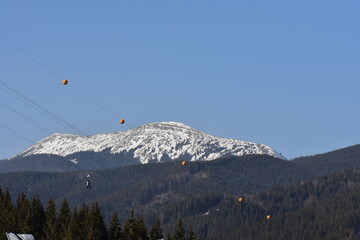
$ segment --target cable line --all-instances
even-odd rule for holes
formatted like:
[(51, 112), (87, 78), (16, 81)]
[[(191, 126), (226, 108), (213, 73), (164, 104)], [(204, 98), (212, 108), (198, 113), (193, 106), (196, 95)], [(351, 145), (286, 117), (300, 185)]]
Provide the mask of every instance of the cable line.
[(33, 124), (38, 127), (44, 131), (49, 134), (51, 134), (53, 133), (49, 131), (40, 125), (30, 119), (24, 115), (20, 113), (8, 105), (0, 101), (0, 104), (4, 106), (17, 114)]
[[(3, 36), (1, 34), (0, 37), (2, 39), (15, 49), (21, 53), (32, 61), (37, 64), (48, 72), (52, 75), (59, 80), (66, 81), (66, 83), (63, 82), (64, 85), (67, 85), (68, 82), (69, 81), (63, 78), (59, 75), (43, 64), (30, 55)], [(111, 112), (103, 106), (98, 103), (88, 96), (86, 95), (76, 88), (72, 86), (71, 88), (95, 105), (100, 108), (107, 113), (117, 119), (119, 119), (119, 117)]]
[(56, 77), (57, 78), (61, 79), (61, 77), (59, 75), (52, 71), (47, 67), (35, 59), (30, 55), (18, 47), (10, 41), (0, 34), (0, 38), (2, 39), (15, 49), (21, 53), (32, 61), (34, 62), (47, 71), (52, 75)]
[[(8, 85), (0, 81), (0, 88), (16, 98), (34, 109), (40, 113), (51, 119), (66, 128), (72, 133), (77, 135), (88, 136), (80, 130), (74, 127), (67, 122), (35, 102), (21, 93), (12, 88)], [(6, 106), (8, 106), (7, 107), (20, 115), (30, 122), (34, 124), (50, 134), (52, 134), (51, 132), (45, 129), (38, 124), (23, 115), (5, 104), (1, 103)], [(99, 168), (101, 168), (101, 162), (100, 162), (92, 157), (87, 153), (84, 154), (88, 155), (88, 158), (91, 159), (99, 165)], [(9, 128), (3, 125), (6, 128), (10, 131), (19, 136), (30, 141), (26, 137), (22, 136)], [(33, 144), (35, 144), (35, 142), (29, 141)], [(81, 169), (77, 167), (80, 171), (85, 169)]]
[[(79, 135), (88, 136), (84, 132), (77, 128), (72, 125), (53, 113), (41, 106), (37, 103), (18, 91), (12, 88), (8, 85), (1, 81), (0, 82), (0, 88), (4, 91), (31, 107), (42, 114), (56, 122), (72, 132), (74, 132)], [(48, 67), (37, 60), (28, 53), (23, 50), (19, 47), (3, 36), (1, 34), (0, 37), (2, 39), (12, 47), (18, 51), (23, 55), (44, 69), (49, 73), (55, 77), (56, 79), (61, 80), (64, 85), (68, 85), (68, 80), (63, 78), (58, 74), (53, 71)], [(71, 84), (69, 84), (72, 89), (82, 96), (95, 105), (100, 108), (108, 114), (117, 119), (122, 124), (126, 123), (124, 119), (119, 120), (118, 116), (110, 111), (82, 92)], [(125, 163), (129, 161), (126, 158)], [(95, 162), (97, 162), (96, 160), (91, 157)]]
[(101, 105), (96, 102), (88, 96), (86, 95), (78, 89), (73, 86), (70, 83), (70, 87), (75, 91), (94, 104), (106, 112), (110, 115), (116, 118), (116, 119), (120, 119), (120, 118), (111, 112)]
[(22, 135), (11, 129), (7, 127), (1, 123), (0, 122), (0, 126), (1, 126), (14, 134), (23, 139), (26, 141), (27, 141), (32, 144), (36, 144), (35, 143)]
[[(35, 142), (22, 135), (15, 131), (9, 128), (0, 122), (0, 126), (6, 129), (12, 133), (25, 140), (26, 141), (27, 141), (33, 145), (36, 144)], [(85, 171), (85, 169), (83, 169), (78, 166), (74, 163), (73, 165), (71, 162), (72, 161), (67, 161), (60, 156), (55, 154), (53, 154), (51, 155), (68, 164), (69, 164), (74, 167), (78, 169), (78, 170)]]
[[(11, 95), (22, 102), (59, 124), (67, 129), (71, 132), (74, 132), (79, 135), (87, 136), (84, 132), (77, 128), (58, 116), (15, 89), (11, 87), (7, 84), (1, 81), (0, 82), (0, 89)], [(48, 67), (17, 46), (5, 37), (0, 34), (0, 38), (3, 40), (20, 53), (45, 70), (54, 77), (58, 80), (62, 81), (63, 85), (67, 85), (69, 81), (53, 71)], [(120, 124), (124, 124), (125, 120), (120, 118), (115, 114), (110, 111), (106, 108), (71, 84), (69, 84), (70, 88), (99, 108), (118, 120)], [(2, 102), (1, 104), (19, 115), (28, 121), (39, 127), (43, 130), (51, 134), (49, 131), (37, 124), (29, 118), (7, 105)], [(69, 164), (79, 170), (86, 170), (79, 167), (76, 162), (69, 161), (59, 155), (52, 154), (54, 157)], [(1, 126), (19, 137), (35, 145), (35, 143), (29, 139), (4, 125), (5, 124), (0, 123), (0, 127)], [(102, 164), (93, 156), (87, 152), (83, 152), (87, 157), (87, 158), (99, 164), (99, 169), (102, 169)], [(122, 159), (122, 164), (130, 163), (130, 159)], [(86, 159), (83, 165), (86, 166)]]
[(4, 91), (13, 96), (27, 105), (31, 107), (40, 113), (51, 119), (66, 128), (72, 132), (74, 132), (81, 135), (86, 135), (84, 132), (79, 129), (75, 127), (50, 111), (46, 109), (39, 104), (29, 98), (23, 94), (16, 90), (11, 87), (0, 80), (0, 88)]
[[(66, 128), (72, 133), (77, 135), (86, 136), (84, 137), (88, 136), (80, 130), (74, 127), (67, 122), (51, 112), (38, 104), (29, 98), (12, 88), (8, 85), (0, 81), (0, 88), (16, 98), (34, 109), (40, 113), (51, 119)], [(51, 132), (45, 129), (38, 124), (33, 121), (9, 106), (5, 104), (0, 102), (3, 105), (20, 115), (30, 122), (34, 124), (50, 134), (52, 134)], [(36, 143), (30, 140), (2, 124), (2, 126), (20, 137), (27, 140), (28, 141), (33, 144), (37, 144)], [(99, 168), (101, 168), (102, 163), (94, 158), (88, 153), (84, 152), (85, 155), (87, 155), (87, 158), (92, 160), (99, 165)], [(86, 170), (80, 168), (75, 165), (78, 170)], [(53, 155), (56, 156), (58, 155)]]

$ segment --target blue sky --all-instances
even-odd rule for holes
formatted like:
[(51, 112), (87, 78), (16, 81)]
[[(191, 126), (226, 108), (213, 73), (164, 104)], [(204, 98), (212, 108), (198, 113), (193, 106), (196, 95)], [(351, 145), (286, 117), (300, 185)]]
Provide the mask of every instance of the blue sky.
[[(20, 1), (6, 0), (0, 2), (0, 35), (60, 77), (68, 79), (69, 83), (115, 115), (126, 119), (126, 125), (118, 124), (117, 119), (92, 103), (68, 86), (62, 86), (60, 80), (0, 38), (0, 80), (4, 82), (78, 128), (88, 135), (93, 134), (127, 130), (146, 123), (165, 121), (178, 121), (213, 135), (266, 144), (289, 158), (320, 153), (360, 143), (359, 139), (360, 63), (360, 3), (356, 1), (292, 1), (184, 0), (180, 1), (170, 0), (137, 1), (123, 0), (96, 1), (92, 0), (66, 1)], [(25, 137), (32, 142), (36, 142), (50, 135), (0, 104), (0, 123), (7, 128), (0, 127), (0, 159), (9, 157), (23, 150), (32, 144), (21, 137)], [(72, 133), (65, 128), (45, 117), (0, 89), (0, 101), (51, 132), (62, 133)], [(15, 131), (22, 136), (11, 133), (8, 129)]]

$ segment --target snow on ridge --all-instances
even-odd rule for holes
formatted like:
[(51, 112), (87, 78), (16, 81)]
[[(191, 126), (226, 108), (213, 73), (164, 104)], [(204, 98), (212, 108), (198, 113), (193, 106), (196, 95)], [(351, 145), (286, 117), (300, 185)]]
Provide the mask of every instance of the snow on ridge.
[(217, 158), (229, 156), (239, 156), (249, 154), (265, 154), (286, 159), (269, 147), (265, 145), (238, 140), (222, 138), (207, 134), (192, 128), (182, 123), (174, 122), (160, 122), (158, 123), (151, 123), (140, 126), (134, 129), (123, 132), (116, 132), (104, 134), (98, 134), (90, 136), (83, 136), (71, 134), (54, 134), (42, 140), (15, 156), (28, 156), (36, 154), (53, 154), (61, 156), (66, 156), (78, 152), (90, 151), (94, 152), (109, 151), (114, 154), (132, 151), (134, 152), (134, 158), (139, 159), (141, 163), (147, 163), (151, 161), (161, 162), (162, 157), (169, 158), (173, 160), (186, 156), (191, 157), (190, 161), (207, 160), (213, 160)]

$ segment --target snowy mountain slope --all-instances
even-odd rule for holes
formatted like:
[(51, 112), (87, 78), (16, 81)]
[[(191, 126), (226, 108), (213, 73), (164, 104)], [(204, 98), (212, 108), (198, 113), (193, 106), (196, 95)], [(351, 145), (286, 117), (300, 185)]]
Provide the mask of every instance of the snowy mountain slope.
[(230, 139), (221, 138), (207, 134), (192, 128), (184, 124), (176, 122), (162, 122), (158, 123), (150, 123), (128, 131), (94, 135), (90, 136), (83, 136), (68, 134), (54, 134), (40, 141), (12, 158), (17, 158), (40, 154), (52, 154), (64, 157), (79, 152), (101, 152), (106, 151), (112, 154), (128, 153), (133, 154), (134, 163), (161, 162), (167, 160), (173, 160), (185, 158), (191, 161), (206, 161), (228, 156), (239, 156), (251, 154), (265, 154), (284, 159), (281, 155), (266, 145)]

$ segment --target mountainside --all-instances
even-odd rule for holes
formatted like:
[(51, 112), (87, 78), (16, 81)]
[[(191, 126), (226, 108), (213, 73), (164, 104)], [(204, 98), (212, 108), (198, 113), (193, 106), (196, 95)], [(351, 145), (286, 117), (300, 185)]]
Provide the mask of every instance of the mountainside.
[[(272, 156), (283, 159), (286, 159), (266, 145), (231, 139), (227, 139), (214, 136), (201, 132), (181, 123), (173, 122), (156, 123), (146, 124), (134, 129), (123, 132), (85, 136), (66, 134), (54, 134), (42, 140), (24, 151), (9, 159), (8, 163), (0, 163), (0, 171), (7, 172), (6, 168), (16, 169), (12, 160), (26, 158), (35, 167), (28, 169), (17, 165), (21, 171), (32, 170), (46, 171), (47, 169), (36, 168), (39, 164), (38, 156), (46, 156), (67, 162), (71, 169), (90, 169), (109, 168), (140, 163), (163, 162), (179, 160), (194, 161), (205, 161), (232, 156), (238, 156), (254, 154), (263, 154)], [(54, 171), (67, 171), (59, 167), (53, 167)]]
[(291, 160), (291, 162), (297, 165), (309, 168), (313, 172), (317, 174), (326, 174), (341, 170), (347, 168), (351, 168), (355, 167), (360, 166), (360, 144), (351, 146), (344, 148), (325, 153), (321, 154), (296, 158)]
[[(130, 239), (147, 239), (149, 231), (144, 230), (144, 222), (147, 226), (157, 218), (165, 236), (171, 232), (177, 232), (179, 219), (182, 220), (184, 229), (192, 229), (198, 240), (237, 239), (255, 240), (260, 239), (311, 239), (316, 240), (359, 239), (360, 221), (360, 179), (359, 168), (345, 170), (329, 176), (325, 176), (296, 184), (279, 187), (253, 194), (238, 193), (234, 196), (216, 193), (194, 193), (181, 199), (173, 193), (167, 204), (159, 205), (165, 199), (164, 195), (148, 207), (148, 211), (142, 211), (142, 207), (148, 203), (147, 197), (154, 192), (154, 186), (145, 192), (141, 187), (137, 193), (137, 197), (132, 198), (125, 193), (111, 202), (137, 203), (143, 206), (129, 209), (128, 213), (121, 212), (119, 221), (118, 217), (107, 226), (109, 230), (121, 224), (123, 230), (131, 226), (133, 235), (144, 233), (141, 238), (135, 237)], [(98, 208), (108, 207), (109, 200), (105, 196), (100, 203), (91, 203), (92, 207), (87, 204), (83, 204), (75, 210), (70, 210), (68, 205), (69, 195), (63, 196), (61, 204), (49, 201), (46, 208), (42, 207), (40, 196), (36, 196), (31, 200), (23, 193), (17, 194), (16, 205), (11, 204), (10, 192), (0, 187), (0, 207), (2, 211), (2, 221), (11, 224), (11, 230), (22, 229), (34, 235), (38, 240), (45, 239), (67, 239), (70, 234), (75, 239), (83, 239), (87, 232), (105, 233), (103, 219)], [(220, 160), (217, 165), (223, 165), (229, 163), (231, 168), (240, 161)], [(171, 182), (176, 189), (178, 185), (188, 185), (185, 178)], [(155, 167), (159, 164), (150, 164), (146, 166), (136, 165), (128, 168), (147, 168), (151, 166)], [(191, 163), (190, 165), (211, 165), (215, 162), (206, 162)], [(52, 175), (51, 180), (60, 173), (35, 173), (39, 175)], [(112, 210), (111, 215), (120, 210), (126, 209), (126, 207), (116, 207)], [(0, 231), (10, 231), (8, 226), (0, 225)], [(29, 173), (15, 173), (27, 178)], [(53, 216), (50, 221), (43, 217), (46, 210), (45, 216)], [(294, 165), (286, 161), (281, 161), (289, 166)], [(73, 172), (61, 174), (70, 175), (76, 174)], [(104, 234), (98, 239), (107, 239)], [(260, 156), (255, 156), (257, 160), (262, 160)], [(6, 239), (4, 235), (0, 235), (0, 239)], [(88, 189), (84, 195), (91, 194)], [(240, 195), (244, 201), (238, 201)], [(111, 235), (110, 239), (118, 239)], [(161, 164), (170, 166), (175, 164)], [(87, 239), (94, 239), (88, 235)], [(136, 219), (140, 220), (132, 224)], [(54, 232), (54, 228), (59, 230)]]
[[(358, 166), (356, 149), (358, 145), (323, 154), (290, 161), (275, 158), (268, 155), (250, 155), (220, 159), (212, 161), (193, 161), (182, 167), (181, 162), (171, 162), (160, 164), (140, 164), (111, 169), (58, 173), (21, 172), (0, 174), (0, 188), (10, 188), (13, 200), (17, 194), (24, 193), (31, 198), (39, 194), (44, 204), (50, 198), (59, 203), (66, 197), (71, 206), (79, 206), (83, 203), (92, 204), (97, 201), (107, 221), (114, 212), (118, 212), (121, 223), (135, 210), (136, 215), (144, 216), (145, 222), (151, 226), (158, 217), (166, 231), (173, 231), (177, 219), (182, 218), (187, 226), (192, 225), (199, 239), (237, 239), (237, 235), (244, 239), (271, 239), (301, 239), (302, 233), (308, 239), (355, 239), (345, 237), (347, 233), (354, 234), (360, 230), (359, 204), (360, 200), (359, 190), (360, 182), (359, 169), (348, 169), (330, 176), (323, 175), (343, 169)], [(92, 190), (86, 189), (87, 173), (91, 176)], [(245, 202), (241, 204), (236, 200), (244, 196)], [(271, 214), (271, 222), (265, 219), (266, 214)], [(45, 159), (48, 155), (42, 155)]]
[[(17, 222), (33, 230), (27, 232), (36, 233), (36, 224), (29, 225), (24, 216), (41, 212), (28, 210), (24, 197), (40, 196), (43, 201), (31, 202), (31, 208), (38, 209), (38, 202), (47, 203), (44, 199), (54, 198), (58, 207), (65, 198), (73, 208), (76, 201), (99, 206), (109, 222), (109, 215), (119, 212), (119, 222), (125, 224), (125, 219), (132, 216), (131, 212), (135, 210), (135, 216), (142, 216), (141, 221), (152, 226), (158, 218), (165, 232), (173, 232), (179, 219), (183, 221), (185, 229), (192, 227), (198, 240), (237, 239), (315, 239), (358, 239), (360, 227), (360, 169), (356, 168), (344, 170), (335, 174), (306, 181), (307, 173), (293, 163), (263, 155), (253, 155), (206, 162), (194, 162), (184, 166), (172, 163), (137, 165), (108, 170), (102, 170), (91, 173), (94, 182), (92, 190), (87, 190), (81, 182), (86, 179), (86, 172), (52, 173), (20, 173), (0, 174), (1, 192), (0, 204), (3, 210), (3, 220), (12, 222), (14, 214), (25, 220)], [(74, 213), (73, 221), (79, 223), (78, 228), (88, 225), (88, 218), (81, 218), (88, 208), (84, 205), (79, 206)], [(9, 199), (5, 188), (10, 185), (12, 200), (16, 199), (12, 192), (18, 192), (16, 203), (20, 207), (9, 208)], [(268, 189), (270, 187), (288, 182), (292, 178), (291, 182), (301, 180), (300, 183)], [(59, 210), (59, 219), (66, 220), (61, 216), (65, 211)], [(261, 192), (247, 192), (251, 190), (269, 189)], [(42, 218), (32, 217), (31, 223)], [(244, 199), (239, 203), (239, 197)], [(94, 204), (95, 199), (100, 204)], [(254, 158), (250, 162), (248, 158)]]
[[(244, 196), (244, 201), (240, 204), (237, 198), (226, 196), (219, 200), (219, 199), (201, 214), (188, 214), (184, 211), (177, 215), (183, 218), (184, 222), (190, 223), (196, 230), (198, 239), (214, 240), (219, 239), (244, 239), (248, 240), (273, 239), (283, 240), (292, 239), (334, 240), (339, 239), (359, 239), (360, 233), (360, 168), (341, 170), (340, 172), (296, 184), (280, 187), (260, 192), (254, 195)], [(198, 199), (181, 203), (189, 209)], [(216, 198), (212, 197), (209, 201), (213, 202)], [(268, 214), (271, 218), (267, 219)]]
[[(204, 194), (211, 193), (235, 195), (254, 192), (285, 184), (298, 182), (309, 178), (308, 171), (288, 161), (265, 155), (248, 155), (240, 157), (234, 157), (211, 161), (191, 162), (183, 167), (180, 162), (173, 163), (137, 165), (127, 166), (113, 169), (59, 173), (21, 172), (0, 174), (0, 187), (4, 189), (8, 187), (14, 195), (24, 192), (29, 197), (40, 195), (45, 203), (50, 198), (60, 202), (65, 196), (72, 206), (79, 206), (83, 202), (92, 203), (97, 200), (108, 218), (111, 212), (119, 211), (119, 215), (125, 217), (130, 214), (131, 209), (135, 209), (139, 212), (153, 211), (157, 209), (175, 204), (181, 200)], [(87, 174), (90, 174), (92, 189), (88, 190), (85, 185)]]

